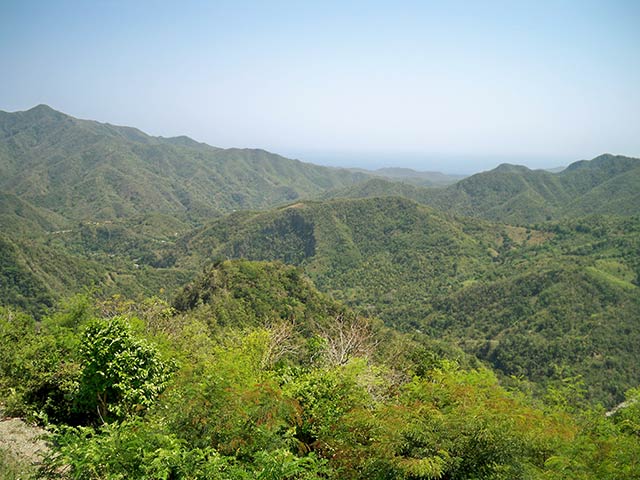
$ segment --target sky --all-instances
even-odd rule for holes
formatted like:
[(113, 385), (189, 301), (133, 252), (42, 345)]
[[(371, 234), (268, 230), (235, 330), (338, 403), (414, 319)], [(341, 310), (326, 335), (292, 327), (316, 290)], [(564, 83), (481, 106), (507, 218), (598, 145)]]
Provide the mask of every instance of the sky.
[(0, 111), (26, 110), (41, 102), (76, 117), (136, 127), (152, 135), (172, 136), (183, 135), (220, 147), (256, 147), (319, 164), (366, 167), (399, 166), (456, 173), (473, 173), (505, 162), (525, 164), (533, 168), (554, 167), (607, 152), (640, 157), (640, 0), (516, 1), (303, 1), (58, 1), (0, 0)]

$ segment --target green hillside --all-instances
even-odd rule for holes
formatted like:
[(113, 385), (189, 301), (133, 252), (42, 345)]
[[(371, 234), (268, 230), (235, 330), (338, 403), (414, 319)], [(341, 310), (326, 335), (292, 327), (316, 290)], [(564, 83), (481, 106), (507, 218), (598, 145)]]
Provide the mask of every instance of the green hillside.
[[(170, 244), (149, 245), (148, 240), (128, 237), (128, 230), (114, 229), (111, 237), (107, 236), (107, 230), (91, 225), (82, 225), (76, 230), (70, 230), (41, 239), (18, 239), (0, 234), (0, 305), (19, 307), (40, 317), (51, 307), (70, 295), (89, 291), (102, 297), (118, 294), (135, 298), (141, 295), (157, 295), (167, 298), (194, 276), (194, 271), (174, 267)], [(123, 237), (117, 234), (124, 232)]]
[(432, 189), (426, 188), (408, 183), (382, 178), (373, 178), (350, 186), (325, 192), (321, 197), (324, 200), (348, 198), (395, 197), (402, 197), (420, 203), (427, 205), (432, 201), (433, 194)]
[(0, 218), (1, 232), (20, 238), (25, 237), (41, 236), (49, 232), (63, 230), (69, 228), (70, 222), (60, 215), (48, 210), (36, 207), (14, 195), (0, 192)]
[(202, 258), (239, 257), (257, 260), (275, 259), (302, 266), (321, 290), (330, 292), (337, 298), (364, 306), (369, 305), (377, 309), (386, 304), (385, 319), (392, 323), (405, 321), (406, 317), (403, 312), (420, 299), (426, 299), (442, 289), (456, 288), (485, 270), (493, 261), (492, 253), (498, 246), (498, 238), (488, 225), (475, 221), (457, 221), (429, 208), (401, 198), (388, 197), (369, 199), (298, 203), (269, 212), (240, 212), (216, 221), (184, 240), (185, 251), (196, 252), (191, 261), (198, 263)]
[(583, 375), (590, 389), (590, 397), (611, 405), (622, 398), (623, 392), (634, 385), (640, 376), (634, 357), (638, 355), (639, 284), (640, 219), (632, 218), (595, 217), (528, 228), (494, 224), (469, 219), (451, 217), (403, 198), (380, 198), (299, 203), (270, 212), (239, 213), (217, 221), (185, 240), (182, 248), (193, 253), (189, 261), (197, 263), (204, 258), (245, 258), (257, 260), (276, 259), (303, 267), (320, 289), (366, 312), (380, 316), (388, 325), (447, 339), (488, 362), (505, 375), (518, 375), (542, 385), (565, 376)]
[[(486, 362), (515, 384), (530, 382), (538, 393), (568, 377), (583, 376), (590, 399), (612, 405), (623, 399), (624, 391), (637, 385), (640, 374), (633, 359), (638, 353), (639, 326), (640, 222), (637, 216), (639, 160), (608, 155), (577, 163), (556, 174), (507, 164), (443, 188), (431, 189), (375, 178), (355, 184), (362, 175), (307, 165), (258, 150), (220, 150), (183, 137), (169, 139), (150, 137), (137, 130), (75, 119), (42, 105), (26, 112), (0, 113), (0, 155), (3, 192), (0, 196), (1, 305), (18, 307), (41, 318), (60, 300), (76, 292), (89, 291), (103, 299), (115, 294), (135, 298), (154, 295), (167, 300), (182, 292), (175, 305), (185, 311), (212, 298), (218, 299), (200, 314), (217, 316), (220, 308), (236, 313), (224, 322), (239, 325), (273, 314), (282, 319), (311, 299), (294, 295), (283, 312), (270, 302), (245, 304), (224, 294), (224, 268), (213, 269), (219, 277), (201, 277), (184, 290), (180, 290), (206, 265), (222, 265), (225, 258), (278, 261), (301, 267), (320, 291), (366, 315), (381, 318), (387, 326), (441, 340)], [(299, 201), (267, 211), (255, 210), (311, 194), (316, 197), (360, 197)], [(289, 283), (289, 296), (298, 277), (286, 281), (274, 271), (274, 281)], [(250, 281), (270, 285), (269, 271)], [(204, 294), (204, 286), (216, 286), (221, 278), (223, 288)], [(250, 276), (250, 269), (232, 273)]]
[(15, 306), (27, 311), (38, 314), (48, 307), (53, 306), (54, 300), (50, 288), (43, 282), (42, 278), (35, 274), (28, 265), (28, 261), (12, 241), (7, 238), (0, 236), (0, 292), (1, 304)]
[(0, 195), (0, 255), (2, 266), (0, 273), (0, 304), (17, 306), (39, 316), (61, 299), (82, 291), (91, 291), (98, 295), (124, 294), (129, 296), (146, 295), (160, 295), (167, 298), (194, 275), (196, 270), (188, 271), (174, 267), (176, 256), (175, 243), (179, 235), (188, 231), (190, 227), (179, 219), (163, 214), (153, 214), (117, 220), (75, 222), (64, 219), (56, 213), (35, 207), (12, 195)]
[(444, 211), (501, 222), (521, 225), (565, 218), (573, 218), (589, 214), (635, 215), (640, 201), (640, 159), (606, 154), (589, 161), (576, 162), (557, 174), (542, 170), (531, 170), (522, 166), (503, 164), (493, 170), (470, 176), (448, 187), (439, 189), (425, 188), (377, 179), (325, 193), (324, 198), (357, 198), (379, 196), (399, 195)]
[[(54, 476), (63, 467), (79, 478), (254, 478), (272, 471), (272, 478), (568, 478), (624, 478), (635, 473), (639, 449), (634, 419), (640, 373), (636, 360), (640, 354), (640, 219), (624, 200), (636, 196), (635, 169), (603, 161), (572, 166), (574, 199), (554, 206), (537, 192), (551, 189), (543, 180), (508, 203), (516, 214), (519, 203), (555, 216), (560, 211), (630, 214), (626, 217), (607, 214), (517, 226), (458, 215), (421, 204), (432, 201), (433, 190), (375, 179), (341, 190), (363, 198), (300, 201), (268, 211), (242, 210), (206, 221), (191, 211), (173, 214), (160, 208), (105, 218), (84, 218), (38, 206), (37, 199), (16, 192), (1, 195), (0, 284), (0, 306), (0, 340), (9, 347), (0, 354), (0, 400), (11, 414), (31, 416), (56, 427), (53, 442), (55, 453), (36, 475)], [(527, 169), (501, 165), (497, 173), (505, 178), (528, 177)], [(493, 190), (518, 193), (519, 184), (493, 178)], [(631, 405), (608, 417), (594, 403), (612, 407), (627, 398)], [(95, 296), (68, 302), (59, 301), (83, 290)], [(0, 476), (17, 468), (7, 464), (0, 449)], [(610, 197), (590, 211), (590, 198)], [(187, 138), (170, 142), (192, 149)], [(478, 187), (485, 199), (501, 198)], [(105, 350), (114, 360), (101, 364)], [(503, 216), (504, 203), (494, 210)], [(274, 261), (266, 263), (225, 258)]]
[(640, 202), (640, 168), (636, 167), (628, 170), (621, 174), (612, 176), (612, 178), (603, 180), (583, 194), (573, 200), (560, 210), (565, 217), (592, 214), (637, 215)]
[(541, 244), (517, 246), (507, 253), (494, 271), (495, 277), (471, 283), (456, 292), (436, 300), (422, 322), (429, 334), (449, 339), (466, 350), (489, 362), (495, 369), (507, 375), (530, 379), (541, 385), (547, 385), (550, 379), (581, 376), (590, 397), (611, 406), (621, 400), (624, 391), (636, 385), (640, 372), (634, 359), (640, 353), (637, 346), (640, 339), (640, 271), (637, 253), (640, 249), (640, 218), (617, 220), (604, 217), (591, 217), (586, 219), (544, 226), (542, 230), (551, 236)]
[(640, 472), (640, 445), (634, 420), (638, 391), (629, 392), (629, 406), (610, 416), (584, 406), (573, 384), (550, 392), (543, 403), (504, 388), (487, 368), (459, 364), (414, 337), (385, 328), (378, 322), (361, 316), (314, 289), (299, 270), (276, 263), (229, 261), (215, 264), (177, 297), (175, 310), (154, 298), (135, 303), (121, 298), (102, 303), (79, 297), (37, 324), (30, 317), (0, 307), (0, 395), (9, 414), (39, 419), (48, 425), (52, 452), (39, 466), (15, 465), (8, 450), (0, 449), (0, 474), (7, 478), (80, 478), (94, 480), (106, 478), (262, 479), (269, 480), (302, 479), (314, 480), (518, 478), (535, 480), (573, 478), (588, 480), (635, 478)]
[(77, 119), (41, 105), (24, 112), (0, 112), (0, 189), (36, 206), (52, 210), (68, 218), (84, 220), (101, 220), (127, 217), (151, 211), (198, 218), (245, 208), (263, 208), (318, 194), (327, 189), (349, 185), (366, 178), (364, 174), (306, 164), (261, 150), (215, 148), (184, 137), (171, 138), (151, 137), (136, 129)]
[(292, 321), (307, 329), (314, 322), (321, 322), (338, 316), (345, 311), (337, 302), (317, 291), (308, 279), (304, 277), (299, 269), (279, 263), (264, 263), (241, 260), (226, 261), (215, 264), (182, 289), (175, 297), (172, 305), (179, 311), (188, 311), (198, 309), (207, 309), (211, 318), (215, 325), (239, 327), (248, 326), (257, 326), (279, 321)]

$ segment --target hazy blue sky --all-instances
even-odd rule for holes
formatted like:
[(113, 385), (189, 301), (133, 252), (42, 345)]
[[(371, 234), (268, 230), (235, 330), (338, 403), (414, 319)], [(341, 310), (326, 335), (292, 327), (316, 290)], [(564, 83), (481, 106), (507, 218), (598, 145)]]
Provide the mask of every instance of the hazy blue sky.
[(41, 2), (0, 0), (0, 110), (15, 111), (44, 103), (77, 117), (134, 126), (154, 135), (172, 136), (184, 134), (217, 146), (259, 147), (319, 163), (400, 165), (454, 172), (484, 169), (506, 160), (536, 167), (557, 165), (607, 152), (640, 156), (640, 1), (508, 1), (374, 2), (318, 1), (204, 2), (116, 1)]

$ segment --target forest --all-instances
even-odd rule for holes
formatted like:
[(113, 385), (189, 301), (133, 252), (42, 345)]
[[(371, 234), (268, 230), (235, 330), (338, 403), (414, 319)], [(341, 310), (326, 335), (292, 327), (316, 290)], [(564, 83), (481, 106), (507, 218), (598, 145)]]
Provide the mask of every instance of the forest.
[[(636, 478), (640, 472), (640, 453), (637, 390), (626, 392), (631, 405), (607, 417), (603, 408), (588, 402), (584, 381), (569, 377), (537, 399), (500, 383), (496, 375), (478, 361), (426, 335), (400, 333), (373, 319), (363, 317), (323, 294), (302, 278), (299, 269), (282, 264), (236, 260), (220, 262), (178, 294), (172, 306), (154, 297), (140, 303), (117, 297), (100, 302), (78, 295), (36, 324), (31, 316), (3, 308), (0, 315), (0, 333), (4, 347), (0, 362), (1, 384), (7, 414), (28, 417), (52, 426), (54, 450), (37, 472), (39, 478), (198, 478), (206, 479), (427, 478), (542, 478)], [(4, 461), (5, 472), (24, 467)]]
[(0, 415), (43, 427), (49, 449), (35, 465), (0, 444), (0, 478), (143, 479), (640, 479), (640, 215), (640, 159), (610, 155), (574, 163), (557, 174), (508, 164), (462, 179), (413, 174), (408, 170), (370, 172), (319, 167), (258, 150), (219, 149), (184, 138), (151, 137), (138, 130), (74, 118), (42, 105), (26, 112), (0, 113)]

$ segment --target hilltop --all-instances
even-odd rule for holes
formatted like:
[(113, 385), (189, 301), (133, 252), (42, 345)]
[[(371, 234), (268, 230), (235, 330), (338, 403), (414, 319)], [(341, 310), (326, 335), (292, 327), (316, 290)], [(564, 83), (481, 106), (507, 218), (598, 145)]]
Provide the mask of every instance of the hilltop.
[(486, 361), (503, 374), (520, 376), (541, 385), (568, 375), (581, 375), (588, 381), (590, 397), (612, 406), (640, 375), (632, 358), (639, 353), (636, 340), (640, 335), (637, 325), (640, 269), (640, 218), (591, 217), (524, 228), (453, 216), (403, 198), (383, 197), (298, 203), (268, 212), (240, 212), (216, 221), (178, 242), (188, 254), (182, 261), (197, 264), (208, 258), (246, 258), (254, 260), (278, 260), (300, 266), (321, 290), (401, 330), (427, 333), (436, 338), (443, 338)]
[(446, 174), (434, 171), (418, 171), (410, 168), (392, 167), (385, 167), (374, 170), (360, 169), (350, 169), (351, 171), (364, 173), (368, 175), (394, 181), (426, 187), (431, 187), (451, 185), (464, 178), (466, 175), (458, 175)]
[(37, 206), (76, 220), (102, 220), (128, 217), (151, 211), (196, 218), (224, 213), (243, 208), (264, 208), (318, 194), (327, 189), (350, 185), (367, 177), (363, 174), (313, 165), (290, 159), (259, 149), (223, 149), (196, 142), (186, 137), (166, 138), (149, 136), (137, 129), (77, 119), (42, 104), (27, 111), (14, 113), (0, 112), (0, 187), (4, 193), (10, 193)]
[[(533, 382), (538, 390), (569, 375), (581, 375), (588, 382), (590, 398), (613, 406), (640, 376), (631, 357), (637, 355), (638, 281), (640, 277), (638, 201), (639, 159), (609, 155), (574, 163), (558, 174), (506, 164), (446, 187), (428, 188), (331, 169), (305, 164), (259, 150), (218, 149), (183, 137), (170, 138), (151, 137), (135, 129), (76, 119), (42, 105), (26, 112), (0, 113), (0, 163), (4, 175), (0, 206), (0, 291), (3, 305), (17, 306), (41, 319), (63, 298), (88, 288), (102, 298), (122, 294), (134, 299), (155, 294), (168, 300), (205, 267), (225, 259), (275, 260), (301, 267), (319, 290), (367, 315), (378, 317), (391, 327), (444, 340), (485, 361), (502, 374)], [(287, 205), (275, 183), (297, 190)], [(395, 170), (386, 174), (413, 175), (413, 171)], [(193, 193), (177, 195), (190, 185)], [(302, 195), (324, 199), (303, 200)]]
[(531, 170), (524, 166), (503, 164), (490, 171), (479, 173), (463, 179), (452, 185), (438, 189), (399, 184), (382, 179), (372, 179), (363, 183), (326, 193), (323, 198), (357, 198), (371, 196), (401, 195), (443, 211), (501, 222), (523, 225), (563, 218), (575, 218), (590, 214), (635, 215), (640, 201), (640, 159), (605, 154), (588, 161), (578, 161), (557, 173), (541, 170)]

